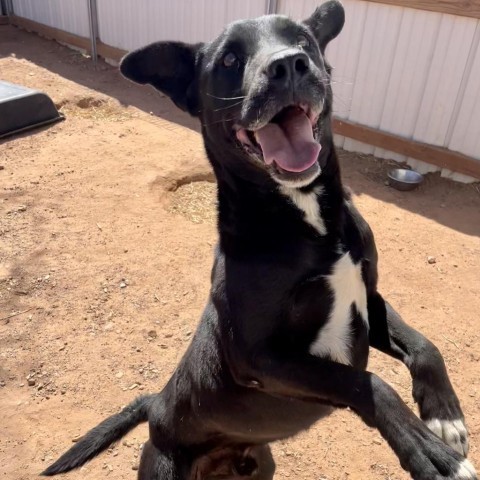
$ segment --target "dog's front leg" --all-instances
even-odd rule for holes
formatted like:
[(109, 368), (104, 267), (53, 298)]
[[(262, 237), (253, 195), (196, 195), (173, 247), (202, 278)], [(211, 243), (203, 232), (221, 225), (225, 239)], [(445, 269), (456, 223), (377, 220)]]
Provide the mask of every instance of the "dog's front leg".
[(370, 342), (371, 346), (400, 360), (409, 368), (413, 383), (413, 396), (419, 407), (420, 415), (429, 428), (453, 448), (466, 457), (468, 450), (468, 435), (459, 401), (450, 382), (442, 356), (437, 348), (421, 334), (406, 324), (388, 302), (377, 293), (368, 300), (368, 310), (370, 326)]
[(394, 390), (377, 376), (368, 372), (357, 370), (352, 367), (309, 355), (298, 358), (283, 357), (272, 353), (263, 352), (255, 355), (247, 375), (237, 380), (246, 386), (258, 389), (272, 395), (278, 395), (348, 407), (354, 411), (369, 425), (378, 429), (397, 455), (403, 468), (408, 471), (415, 480), (476, 480), (477, 476), (473, 467), (463, 456), (442, 441), (411, 411)]

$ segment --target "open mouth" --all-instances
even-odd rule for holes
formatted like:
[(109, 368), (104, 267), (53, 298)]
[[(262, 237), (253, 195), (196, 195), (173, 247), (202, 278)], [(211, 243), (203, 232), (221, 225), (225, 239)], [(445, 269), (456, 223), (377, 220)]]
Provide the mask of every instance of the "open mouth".
[(245, 149), (250, 153), (260, 156), (266, 164), (278, 175), (293, 177), (314, 169), (318, 170), (317, 160), (321, 149), (320, 143), (316, 140), (316, 132), (318, 116), (314, 116), (305, 104), (289, 106), (281, 110), (264, 126), (255, 130), (250, 130), (239, 128), (236, 133), (237, 138)]

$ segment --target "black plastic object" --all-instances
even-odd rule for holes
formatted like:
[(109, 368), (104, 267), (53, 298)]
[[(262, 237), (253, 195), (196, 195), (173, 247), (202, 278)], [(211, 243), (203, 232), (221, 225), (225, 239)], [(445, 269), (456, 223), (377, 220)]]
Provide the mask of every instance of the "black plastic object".
[(2, 81), (0, 81), (0, 138), (19, 133), (34, 128), (56, 122), (64, 119), (63, 114), (59, 113), (50, 97), (44, 93), (21, 86)]

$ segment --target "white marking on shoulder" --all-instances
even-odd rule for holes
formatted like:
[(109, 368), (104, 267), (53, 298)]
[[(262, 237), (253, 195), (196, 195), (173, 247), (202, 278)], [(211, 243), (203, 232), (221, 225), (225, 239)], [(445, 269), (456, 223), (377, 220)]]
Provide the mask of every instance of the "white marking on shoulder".
[(460, 419), (452, 420), (431, 419), (425, 422), (428, 428), (439, 437), (447, 444), (459, 453), (465, 457), (468, 453), (469, 447), (468, 432), (463, 420)]
[(475, 469), (468, 459), (464, 459), (460, 464), (458, 469), (456, 473), (452, 478), (452, 480), (476, 480), (477, 478)]
[(323, 192), (323, 188), (320, 186), (314, 188), (312, 192), (304, 193), (297, 189), (284, 186), (280, 187), (280, 192), (289, 198), (295, 206), (303, 212), (305, 221), (315, 228), (320, 235), (327, 235), (327, 230), (321, 214), (320, 206), (318, 198)]
[(351, 363), (349, 352), (351, 347), (351, 307), (354, 303), (368, 329), (367, 297), (365, 284), (362, 277), (361, 263), (355, 265), (348, 251), (334, 265), (332, 274), (326, 277), (333, 292), (333, 306), (328, 321), (322, 328), (309, 350), (312, 355), (329, 357), (336, 362), (347, 364)]

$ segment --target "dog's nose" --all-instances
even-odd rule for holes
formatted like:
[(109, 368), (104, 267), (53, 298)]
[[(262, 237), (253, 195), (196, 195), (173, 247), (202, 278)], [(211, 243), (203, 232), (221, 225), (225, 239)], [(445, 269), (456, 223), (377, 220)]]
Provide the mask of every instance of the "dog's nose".
[(266, 72), (267, 75), (270, 80), (278, 84), (283, 84), (286, 86), (289, 84), (294, 84), (306, 74), (309, 70), (309, 57), (303, 52), (297, 52), (293, 53), (288, 53), (273, 59), (267, 67)]

